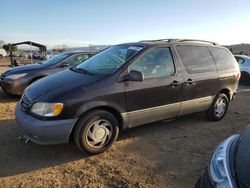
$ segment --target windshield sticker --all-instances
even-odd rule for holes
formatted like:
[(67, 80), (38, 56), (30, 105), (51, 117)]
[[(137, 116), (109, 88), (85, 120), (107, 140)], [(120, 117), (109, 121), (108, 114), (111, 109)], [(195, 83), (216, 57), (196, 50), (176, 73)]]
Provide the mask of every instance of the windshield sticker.
[(131, 46), (127, 48), (130, 50), (140, 51), (143, 47), (135, 46)]

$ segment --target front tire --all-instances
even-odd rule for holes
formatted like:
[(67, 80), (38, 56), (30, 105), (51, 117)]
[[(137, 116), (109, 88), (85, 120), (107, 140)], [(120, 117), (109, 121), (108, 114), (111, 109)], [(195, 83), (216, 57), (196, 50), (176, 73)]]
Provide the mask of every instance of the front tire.
[(205, 113), (208, 119), (214, 121), (219, 121), (224, 118), (225, 115), (228, 109), (229, 104), (229, 100), (227, 96), (223, 93), (219, 93), (215, 98), (212, 103), (212, 104), (209, 109)]
[(91, 112), (87, 114), (77, 122), (76, 126), (73, 133), (74, 141), (78, 148), (82, 151), (92, 154), (98, 154), (103, 152), (110, 148), (113, 143), (117, 138), (119, 133), (119, 127), (118, 122), (114, 115), (106, 111), (102, 110), (97, 110)]

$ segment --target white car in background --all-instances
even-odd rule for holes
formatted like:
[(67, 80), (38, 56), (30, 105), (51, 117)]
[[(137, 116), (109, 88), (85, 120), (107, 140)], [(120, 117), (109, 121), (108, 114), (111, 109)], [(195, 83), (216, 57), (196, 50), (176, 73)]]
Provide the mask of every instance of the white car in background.
[(234, 56), (238, 63), (240, 68), (241, 74), (240, 83), (246, 84), (250, 84), (250, 57), (245, 55), (236, 55)]
[(0, 49), (0, 58), (3, 57), (7, 56), (7, 54), (5, 50), (4, 49)]

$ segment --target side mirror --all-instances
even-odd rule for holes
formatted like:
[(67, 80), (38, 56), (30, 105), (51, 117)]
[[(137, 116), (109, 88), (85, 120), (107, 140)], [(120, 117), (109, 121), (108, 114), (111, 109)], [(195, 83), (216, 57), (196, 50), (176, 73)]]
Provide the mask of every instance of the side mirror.
[(69, 63), (65, 62), (62, 63), (58, 66), (61, 67), (69, 67), (70, 66)]
[(124, 81), (135, 81), (139, 82), (144, 80), (144, 77), (142, 72), (134, 70), (132, 70), (128, 73), (129, 74), (125, 76), (123, 80)]

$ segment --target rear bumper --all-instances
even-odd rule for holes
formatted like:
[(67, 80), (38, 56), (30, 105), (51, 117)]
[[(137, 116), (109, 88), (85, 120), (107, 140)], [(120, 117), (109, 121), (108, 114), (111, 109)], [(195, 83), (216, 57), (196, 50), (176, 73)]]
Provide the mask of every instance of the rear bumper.
[(46, 145), (53, 144), (68, 143), (69, 141), (72, 130), (77, 120), (78, 119), (57, 120), (52, 120), (48, 121), (42, 120), (37, 119), (25, 113), (21, 108), (19, 104), (16, 107), (15, 111), (16, 121), (23, 129), (27, 134), (27, 135), (31, 141), (37, 144)]

